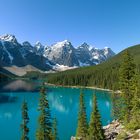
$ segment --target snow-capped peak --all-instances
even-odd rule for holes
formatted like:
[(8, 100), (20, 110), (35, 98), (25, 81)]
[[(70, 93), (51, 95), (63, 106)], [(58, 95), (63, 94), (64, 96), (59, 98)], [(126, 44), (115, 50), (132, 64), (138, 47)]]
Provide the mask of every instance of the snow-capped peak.
[(64, 46), (70, 45), (71, 43), (67, 40), (65, 40), (61, 42), (58, 42), (54, 45), (52, 46), (55, 47), (60, 48)]
[(103, 52), (104, 50), (104, 54), (106, 57), (110, 56), (108, 57), (115, 55), (115, 53), (108, 47), (104, 47)]
[(31, 44), (27, 41), (26, 41), (21, 44), (24, 46), (31, 46)]
[(90, 45), (85, 42), (80, 46), (78, 46), (78, 48), (85, 49), (89, 51), (92, 51), (90, 50), (95, 49), (94, 46)]
[[(4, 64), (15, 65), (15, 64), (20, 66), (23, 65), (28, 64), (28, 61), (34, 65), (38, 65), (44, 69), (44, 64), (39, 64), (50, 61), (47, 65), (51, 67), (51, 63), (54, 64), (59, 65), (59, 67), (64, 66), (72, 67), (77, 66), (75, 67), (88, 66), (98, 64), (102, 62), (115, 55), (115, 53), (108, 47), (106, 47), (102, 49), (95, 48), (95, 47), (84, 42), (84, 43), (77, 47), (74, 47), (70, 41), (66, 40), (57, 43), (50, 46), (45, 45), (47, 46), (42, 45), (38, 40), (33, 46), (28, 42), (26, 41), (21, 44), (17, 42), (17, 41), (14, 35), (6, 34), (2, 36), (0, 36), (0, 49), (2, 49), (3, 53), (2, 59), (4, 62)], [(37, 58), (37, 61), (32, 61)], [(44, 61), (41, 60), (43, 59)]]
[(44, 48), (44, 47), (38, 40), (35, 44), (36, 49), (38, 50)]
[(12, 42), (17, 43), (17, 40), (14, 35), (6, 34), (1, 36), (0, 35), (0, 40)]
[(106, 50), (110, 49), (110, 48), (106, 46), (106, 47), (103, 48)]
[(38, 41), (34, 44), (37, 45), (42, 46), (41, 42), (39, 41)]
[(89, 45), (85, 42), (80, 46), (78, 47), (80, 48), (84, 48), (89, 49)]

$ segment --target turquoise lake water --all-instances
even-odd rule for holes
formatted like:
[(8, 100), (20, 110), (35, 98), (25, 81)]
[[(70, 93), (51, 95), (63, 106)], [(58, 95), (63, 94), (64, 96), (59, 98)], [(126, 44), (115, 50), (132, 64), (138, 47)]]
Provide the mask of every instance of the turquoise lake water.
[[(21, 116), (21, 106), (24, 99), (28, 102), (29, 112), (30, 121), (29, 124), (30, 130), (29, 137), (30, 135), (30, 140), (35, 140), (35, 134), (37, 127), (37, 121), (39, 113), (37, 110), (39, 97), (39, 92), (37, 86), (38, 88), (39, 83), (37, 82), (32, 83), (19, 80), (1, 85), (0, 86), (0, 134), (1, 140), (20, 140), (21, 130), (20, 132)], [(60, 140), (70, 140), (70, 137), (75, 135), (77, 124), (77, 118), (79, 101), (80, 89), (78, 88), (68, 88), (52, 87), (48, 87), (47, 90), (49, 103), (51, 110), (51, 114), (52, 118), (56, 116), (58, 123), (58, 132)], [(92, 110), (92, 102), (93, 94), (96, 94), (98, 102), (98, 106), (101, 114), (102, 124), (106, 125), (111, 122), (112, 119), (111, 114), (111, 107), (112, 109), (110, 93), (106, 91), (95, 90), (89, 89), (82, 89), (85, 95), (86, 113), (87, 111), (88, 121)]]

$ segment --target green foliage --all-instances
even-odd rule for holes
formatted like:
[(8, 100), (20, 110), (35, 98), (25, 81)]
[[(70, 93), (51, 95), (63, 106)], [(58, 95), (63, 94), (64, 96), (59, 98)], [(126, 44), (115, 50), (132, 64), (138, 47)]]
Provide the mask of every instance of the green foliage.
[(119, 119), (122, 123), (123, 122), (127, 129), (131, 130), (135, 130), (140, 128), (140, 119), (139, 121), (140, 113), (140, 100), (139, 77), (138, 70), (137, 70), (133, 60), (133, 58), (127, 50), (126, 52), (124, 52), (123, 60), (119, 71), (120, 73), (120, 88), (121, 94), (112, 94), (114, 95), (113, 100), (113, 111), (115, 118)]
[(59, 140), (58, 136), (57, 125), (57, 120), (58, 119), (54, 118), (52, 126), (52, 134), (53, 140)]
[[(87, 67), (79, 68), (72, 70), (68, 70), (64, 72), (54, 73), (56, 74), (51, 74), (47, 75), (47, 82), (50, 83), (61, 85), (65, 85), (76, 86), (74, 85), (81, 86), (92, 86), (97, 87), (110, 89), (117, 90), (119, 87), (119, 70), (121, 63), (123, 59), (123, 55), (124, 51), (120, 53), (107, 61), (101, 64), (100, 65)], [(134, 46), (127, 49), (134, 57), (134, 60), (137, 65), (138, 73), (140, 73), (140, 51), (140, 45), (136, 45), (138, 46)]]
[(12, 75), (9, 71), (9, 73), (1, 67), (0, 68), (0, 82), (7, 81), (11, 79), (12, 79)]
[(128, 136), (126, 132), (123, 132), (119, 133), (119, 134), (116, 139), (119, 140), (125, 140)]
[(122, 119), (126, 121), (126, 123), (130, 122), (131, 117), (131, 113), (130, 115), (133, 106), (132, 105), (132, 99), (134, 96), (133, 90), (132, 90), (134, 85), (133, 80), (134, 80), (135, 72), (136, 67), (133, 61), (133, 58), (127, 50), (125, 53), (124, 51), (124, 55), (123, 59), (124, 58), (121, 65), (120, 70), (120, 84), (121, 94), (121, 98), (123, 102), (122, 103), (123, 105), (121, 111), (122, 115)]
[(31, 72), (27, 72), (27, 74), (22, 77), (24, 78), (34, 79), (32, 80), (36, 79), (43, 79), (43, 78), (45, 74), (35, 71), (29, 71)]
[(133, 96), (131, 100), (132, 107), (131, 112), (131, 119), (130, 123), (127, 124), (127, 128), (130, 128), (128, 129), (133, 130), (140, 129), (140, 118), (139, 120), (140, 116), (140, 86), (138, 82), (138, 80), (139, 76), (137, 75), (136, 74), (134, 78), (133, 79), (133, 83), (132, 81), (133, 86), (131, 87), (131, 91), (133, 94)]
[(114, 92), (113, 91), (111, 95), (112, 103), (112, 116), (114, 119), (118, 119), (121, 118), (121, 110), (119, 110), (123, 107), (123, 103), (121, 102), (123, 102), (121, 97), (120, 96), (120, 92), (119, 94)]
[(51, 118), (49, 104), (47, 98), (47, 96), (45, 87), (44, 85), (41, 89), (40, 94), (39, 106), (38, 110), (40, 111), (40, 115), (38, 120), (39, 126), (38, 130), (37, 131), (36, 136), (37, 140), (50, 140), (52, 139), (50, 135), (51, 135), (51, 126), (52, 126), (51, 122)]
[(81, 137), (82, 139), (86, 139), (86, 138), (88, 131), (88, 126), (87, 122), (86, 109), (84, 101), (84, 95), (85, 94), (81, 93), (80, 96), (79, 110), (78, 119), (78, 125), (76, 135), (76, 137)]
[(0, 66), (0, 81), (5, 81), (10, 80), (16, 77), (18, 77), (7, 70), (3, 68)]
[(6, 81), (8, 78), (8, 77), (1, 73), (0, 74), (0, 82)]
[(134, 140), (138, 140), (140, 137), (139, 138), (139, 133), (135, 133), (133, 136), (133, 138)]
[(100, 116), (97, 104), (96, 95), (94, 96), (93, 105), (93, 110), (91, 114), (89, 126), (89, 129), (88, 134), (89, 132), (88, 140), (104, 140), (105, 139), (104, 132), (102, 128), (102, 125), (100, 120)]
[(27, 125), (28, 125), (29, 121), (28, 110), (27, 102), (24, 100), (22, 107), (22, 122), (21, 127), (22, 133), (21, 140), (29, 140), (28, 133), (29, 133), (29, 129)]

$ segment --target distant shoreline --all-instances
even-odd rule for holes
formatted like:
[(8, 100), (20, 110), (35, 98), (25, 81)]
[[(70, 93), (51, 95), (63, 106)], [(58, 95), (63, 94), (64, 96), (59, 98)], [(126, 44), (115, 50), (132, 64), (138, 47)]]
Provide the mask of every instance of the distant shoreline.
[(100, 88), (87, 86), (73, 86), (59, 85), (49, 83), (45, 83), (45, 85), (51, 86), (60, 87), (73, 88), (79, 88), (92, 89), (104, 91), (112, 92), (114, 90)]

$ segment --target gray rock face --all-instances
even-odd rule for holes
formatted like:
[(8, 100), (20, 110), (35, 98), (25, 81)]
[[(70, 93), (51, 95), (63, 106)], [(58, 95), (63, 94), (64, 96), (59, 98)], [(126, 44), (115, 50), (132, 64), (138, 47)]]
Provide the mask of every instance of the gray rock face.
[(0, 63), (2, 67), (5, 66), (10, 66), (15, 65), (20, 67), (28, 65), (31, 65), (42, 70), (48, 70), (52, 68), (46, 63), (47, 61), (49, 64), (49, 60), (46, 59), (46, 58), (35, 53), (34, 49), (29, 42), (24, 42), (22, 45), (18, 43), (16, 39), (11, 35), (6, 35), (6, 37), (2, 36), (0, 39)]
[(72, 66), (76, 66), (80, 67), (85, 66), (95, 65), (107, 60), (108, 59), (116, 54), (111, 50), (112, 49), (105, 47), (107, 48), (101, 49), (91, 48), (91, 46), (86, 43), (84, 43), (80, 46), (76, 48), (74, 48), (70, 42), (66, 40), (59, 42), (47, 48), (46, 49), (44, 52), (44, 56), (55, 63), (61, 65)]
[(122, 130), (124, 128), (118, 120), (115, 120), (113, 121), (109, 124), (108, 125), (103, 127), (104, 131), (105, 131), (105, 135), (107, 140), (115, 140), (117, 136)]
[(76, 49), (76, 54), (79, 64), (79, 66), (84, 66), (95, 65), (95, 64), (91, 59), (91, 52), (89, 47), (91, 47), (86, 43), (84, 43)]
[(75, 66), (77, 66), (79, 64), (76, 57), (75, 50), (75, 49), (69, 41), (65, 40), (62, 42), (58, 42), (58, 43), (47, 48), (44, 53), (44, 56), (54, 63), (61, 65), (70, 66), (70, 67)]
[(91, 49), (91, 59), (94, 63), (94, 60), (96, 64), (102, 63), (103, 62), (115, 55), (115, 53), (109, 48), (105, 47), (104, 49), (100, 49), (94, 48)]
[(118, 120), (115, 120), (113, 121), (109, 124), (108, 125), (103, 127), (105, 133), (106, 139), (107, 140), (137, 140), (135, 139), (140, 140), (140, 129), (139, 129), (132, 131), (129, 130), (124, 127)]
[(86, 43), (84, 43), (78, 47), (76, 48), (67, 40), (62, 41), (55, 44), (51, 46), (43, 46), (39, 41), (33, 46), (28, 42), (27, 41), (22, 43), (23, 44), (18, 43), (18, 42), (14, 35), (10, 35), (6, 34), (7, 35), (0, 36), (0, 62), (1, 66), (13, 66), (11, 65), (22, 66), (31, 65), (42, 70), (49, 70), (55, 68), (55, 65), (60, 66), (58, 65), (62, 65), (70, 67), (75, 67), (73, 66), (79, 67), (86, 66), (95, 65), (107, 60), (109, 58), (115, 55), (115, 54), (110, 48), (98, 49), (92, 47)]
[(34, 46), (34, 51), (39, 55), (43, 55), (44, 52), (46, 47), (42, 45), (38, 40)]

